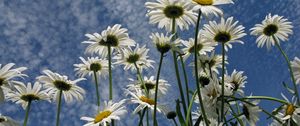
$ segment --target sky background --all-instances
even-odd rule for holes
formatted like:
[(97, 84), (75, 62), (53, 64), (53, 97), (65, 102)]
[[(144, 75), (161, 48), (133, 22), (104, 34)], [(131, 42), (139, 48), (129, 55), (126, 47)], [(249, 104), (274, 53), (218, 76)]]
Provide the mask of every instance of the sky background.
[[(149, 35), (153, 32), (157, 32), (161, 31), (154, 25), (148, 24), (148, 19), (145, 15), (147, 11), (144, 4), (147, 0), (55, 0), (0, 0), (0, 64), (15, 63), (17, 67), (24, 66), (29, 68), (26, 72), (30, 77), (22, 81), (27, 82), (34, 82), (36, 77), (40, 75), (42, 70), (47, 69), (69, 76), (72, 79), (76, 79), (73, 65), (82, 61), (77, 57), (84, 56), (90, 56), (84, 54), (85, 46), (81, 42), (87, 40), (84, 34), (89, 33), (100, 32), (110, 26), (121, 23), (123, 27), (128, 28), (130, 37), (141, 45), (145, 45), (152, 50), (149, 53), (152, 59), (158, 62), (159, 55), (150, 41)], [(246, 94), (273, 96), (281, 98), (280, 93), (284, 92), (282, 86), (282, 81), (290, 82), (286, 63), (277, 48), (273, 48), (269, 51), (265, 48), (257, 48), (255, 41), (256, 37), (248, 35), (243, 38), (245, 45), (234, 44), (232, 49), (228, 52), (229, 60), (228, 72), (231, 73), (235, 69), (245, 72), (248, 77), (246, 88)], [(235, 4), (231, 5), (222, 6), (226, 17), (232, 16), (246, 27), (246, 32), (249, 34), (249, 29), (256, 24), (261, 22), (268, 13), (277, 14), (284, 16), (294, 23), (294, 35), (290, 37), (289, 42), (282, 43), (282, 48), (286, 50), (291, 60), (296, 56), (300, 57), (299, 31), (300, 29), (300, 0), (235, 0)], [(86, 123), (79, 118), (83, 116), (94, 116), (95, 113), (93, 109), (95, 101), (93, 81), (89, 77), (88, 80), (78, 84), (87, 91), (86, 98), (83, 102), (70, 104), (62, 103), (61, 122), (61, 126), (79, 126)], [(33, 102), (28, 124), (30, 126), (50, 126), (55, 124), (55, 115), (56, 107), (55, 103), (41, 102)], [(172, 62), (171, 55), (169, 53), (163, 65), (161, 78), (167, 80), (172, 85), (167, 96), (161, 99), (162, 103), (167, 105), (174, 110), (174, 101), (179, 95)], [(123, 71), (123, 66), (117, 66), (113, 71), (113, 76), (119, 76), (113, 80), (114, 86), (114, 99), (117, 101), (124, 98), (122, 89), (128, 84), (128, 77), (134, 78), (134, 73)], [(25, 113), (21, 106), (8, 102), (0, 106), (0, 113), (14, 118), (22, 123)], [(120, 126), (130, 125), (137, 122), (137, 116), (129, 114), (120, 122), (116, 122)], [(108, 99), (108, 80), (101, 79), (100, 83), (101, 87), (101, 96), (106, 96), (104, 100)], [(279, 105), (272, 102), (261, 102), (262, 107), (268, 110), (272, 110)], [(179, 33), (185, 39), (193, 36), (193, 31), (187, 31)], [(163, 121), (166, 117), (160, 116), (160, 125), (167, 126), (173, 123), (169, 121)], [(266, 121), (266, 117), (262, 114), (259, 125), (265, 125), (270, 121)], [(156, 68), (144, 73), (146, 75), (155, 75)], [(127, 108), (129, 112), (133, 112), (133, 106)]]

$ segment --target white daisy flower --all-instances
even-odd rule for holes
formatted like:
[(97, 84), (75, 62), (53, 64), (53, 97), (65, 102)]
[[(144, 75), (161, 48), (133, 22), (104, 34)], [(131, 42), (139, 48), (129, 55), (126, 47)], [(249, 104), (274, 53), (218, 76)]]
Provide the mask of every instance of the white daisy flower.
[(15, 120), (7, 116), (4, 116), (0, 114), (0, 126), (20, 126), (20, 124)]
[(231, 0), (190, 0), (191, 2), (192, 4), (193, 2), (194, 8), (192, 8), (196, 11), (199, 11), (197, 10), (201, 9), (202, 14), (207, 17), (210, 15), (215, 15), (216, 17), (221, 16), (223, 15), (223, 11), (215, 6), (227, 4), (231, 4), (235, 3)]
[(170, 50), (175, 50), (173, 51), (181, 52), (181, 51), (178, 47), (180, 44), (180, 39), (176, 39), (175, 41), (171, 42), (172, 40), (173, 35), (169, 36), (165, 35), (162, 33), (161, 34), (157, 33), (152, 33), (150, 37), (151, 38), (153, 43), (155, 44), (156, 48), (159, 52), (165, 54), (163, 53), (167, 53)]
[[(197, 62), (198, 62), (199, 66), (198, 64), (198, 69), (199, 73), (204, 72), (206, 73), (210, 73), (210, 69), (212, 73), (210, 74), (215, 74), (213, 73), (219, 74), (219, 73), (218, 69), (222, 68), (222, 55), (215, 55), (215, 54), (213, 51), (210, 56), (208, 55), (200, 55)], [(225, 56), (225, 64), (228, 64), (227, 60), (227, 56)], [(189, 66), (195, 67), (194, 66), (194, 62), (192, 62)]]
[(38, 77), (37, 76), (37, 80), (43, 84), (46, 89), (46, 90), (50, 96), (54, 101), (55, 99), (58, 104), (59, 98), (59, 92), (62, 91), (62, 95), (67, 103), (70, 103), (76, 100), (82, 101), (84, 98), (83, 96), (85, 93), (84, 89), (83, 89), (75, 84), (80, 81), (85, 80), (84, 78), (80, 78), (75, 80), (68, 80), (68, 77), (64, 75), (61, 75), (57, 73), (55, 73), (49, 70), (45, 70), (42, 72), (46, 75), (42, 75)]
[(295, 77), (297, 85), (298, 84), (300, 84), (300, 60), (297, 56), (296, 58), (295, 56), (294, 61), (291, 61), (291, 65), (293, 73), (294, 78)]
[(30, 102), (41, 100), (46, 100), (50, 101), (50, 99), (46, 91), (44, 90), (42, 90), (42, 86), (40, 83), (36, 82), (35, 82), (33, 86), (31, 83), (29, 83), (26, 85), (23, 83), (17, 83), (14, 85), (15, 91), (12, 90), (8, 92), (6, 96), (7, 100), (9, 100), (16, 103), (16, 104), (20, 104), (23, 108), (24, 109), (26, 109), (28, 105), (29, 101)]
[(195, 23), (197, 19), (196, 13), (194, 13), (191, 6), (190, 7), (190, 3), (184, 0), (157, 0), (157, 2), (146, 2), (145, 4), (148, 9), (149, 9), (147, 14), (150, 18), (150, 24), (158, 24), (159, 29), (160, 28), (164, 28), (169, 32), (173, 31), (172, 30), (172, 23), (174, 19), (175, 21), (175, 28), (179, 27), (182, 30), (187, 30), (189, 29), (189, 25), (195, 25)]
[[(135, 89), (137, 90), (133, 91), (125, 90), (125, 93), (131, 96), (130, 101), (129, 99), (130, 103), (134, 104), (138, 104), (138, 105), (133, 112), (133, 114), (136, 114), (142, 110), (147, 107), (149, 109), (153, 111), (154, 111), (154, 106), (155, 102), (154, 99), (154, 95), (145, 96), (147, 95), (141, 90)], [(157, 111), (160, 112), (164, 112), (163, 106), (162, 106), (157, 103)]]
[(224, 43), (225, 45), (225, 50), (228, 51), (228, 48), (232, 48), (232, 43), (239, 43), (243, 44), (244, 42), (240, 40), (238, 40), (247, 34), (245, 33), (244, 32), (244, 27), (241, 25), (237, 25), (238, 23), (238, 21), (233, 22), (233, 17), (231, 17), (227, 19), (221, 18), (221, 22), (219, 23), (218, 23), (215, 21), (210, 21), (209, 24), (205, 24), (204, 27), (203, 31), (201, 31), (202, 35), (202, 38), (205, 39), (210, 42), (215, 42)]
[(104, 109), (98, 113), (95, 117), (81, 117), (81, 120), (84, 120), (88, 122), (87, 124), (83, 125), (84, 126), (108, 126), (112, 121), (113, 120), (120, 120), (121, 116), (125, 115), (127, 112), (125, 105), (126, 100), (124, 99), (117, 103), (113, 103), (112, 101), (107, 101), (109, 102), (104, 101)]
[[(209, 42), (203, 39), (198, 39), (197, 46), (197, 52), (201, 55), (207, 55), (208, 52), (212, 52), (215, 48), (215, 46), (218, 44), (210, 42)], [(194, 53), (195, 49), (195, 40), (192, 38), (191, 38), (187, 41), (182, 41), (182, 43), (184, 46), (185, 47), (181, 50), (184, 52), (183, 58), (184, 62), (190, 55)]]
[(259, 116), (258, 118), (260, 112), (262, 111), (259, 107), (258, 105), (259, 101), (258, 100), (252, 101), (251, 104), (245, 103), (240, 105), (244, 108), (242, 108), (243, 114), (242, 118), (245, 118), (249, 124), (251, 126), (255, 126), (257, 121), (259, 120)]
[(104, 59), (101, 59), (97, 57), (88, 57), (88, 59), (86, 60), (82, 57), (80, 57), (80, 58), (83, 63), (81, 64), (74, 64), (76, 73), (78, 75), (81, 77), (85, 77), (87, 75), (91, 76), (96, 72), (98, 76), (99, 75), (105, 77), (108, 75), (108, 60)]
[[(224, 124), (222, 123), (218, 124), (218, 121), (216, 120), (217, 118), (216, 108), (212, 108), (211, 106), (205, 105), (206, 106), (205, 109), (207, 111), (205, 111), (208, 116), (208, 120), (210, 123), (210, 125), (208, 126), (224, 126), (220, 124)], [(197, 106), (197, 110), (193, 112), (192, 113), (192, 119), (194, 123), (194, 126), (197, 121), (198, 121), (198, 120), (200, 116), (201, 121), (198, 126), (206, 126), (205, 122), (202, 117), (202, 113), (200, 108), (198, 107)], [(210, 114), (214, 114), (216, 116), (214, 117), (210, 117)], [(212, 111), (213, 110), (215, 111)]]
[(280, 45), (279, 41), (284, 41), (288, 40), (288, 36), (293, 33), (292, 29), (293, 27), (291, 22), (290, 22), (282, 16), (276, 15), (273, 16), (270, 14), (265, 17), (265, 20), (262, 21), (262, 24), (256, 24), (255, 27), (250, 29), (252, 35), (259, 36), (256, 40), (256, 42), (258, 45), (258, 47), (263, 47), (265, 44), (267, 47), (267, 49), (269, 49), (276, 44), (276, 40)]
[[(295, 97), (292, 97), (292, 102), (290, 102), (288, 98), (283, 94), (281, 94), (284, 99), (288, 102), (289, 102), (289, 104), (285, 104), (282, 108), (278, 108), (282, 110), (278, 112), (275, 116), (279, 118), (281, 122), (285, 125), (292, 126), (294, 124), (299, 124), (300, 122), (300, 107), (299, 109), (296, 105), (296, 101)], [(277, 120), (272, 122), (274, 123), (272, 124), (276, 124), (279, 123)]]
[[(145, 76), (144, 75), (144, 79), (143, 79), (145, 86), (141, 83), (140, 81), (136, 80), (130, 78), (129, 80), (130, 80), (134, 83), (132, 83), (127, 86), (129, 91), (135, 91), (136, 89), (140, 90), (144, 90), (145, 87), (146, 87), (148, 92), (152, 95), (154, 95), (155, 94), (156, 80), (154, 77), (154, 76), (149, 77), (149, 78)], [(171, 86), (166, 80), (160, 79), (159, 78), (158, 87), (158, 94), (159, 96), (164, 95), (166, 95), (167, 92), (169, 87)]]
[(153, 69), (152, 63), (154, 63), (154, 61), (149, 59), (148, 60), (149, 56), (147, 55), (149, 51), (149, 49), (147, 49), (145, 45), (141, 47), (140, 48), (138, 43), (136, 47), (133, 51), (131, 48), (125, 48), (121, 50), (123, 51), (114, 57), (112, 58), (118, 60), (113, 64), (121, 64), (125, 65), (124, 68), (124, 70), (128, 70), (135, 71), (136, 69), (135, 63), (140, 70), (141, 71), (143, 71), (143, 69), (148, 69), (146, 68), (152, 67)]
[(244, 72), (242, 71), (238, 71), (234, 70), (231, 75), (229, 75), (225, 74), (225, 83), (227, 83), (231, 85), (232, 85), (233, 89), (233, 91), (237, 92), (241, 95), (245, 94), (244, 93), (243, 88), (245, 88), (245, 84), (248, 82), (246, 80), (247, 78), (248, 77), (243, 75)]
[[(208, 80), (203, 80), (205, 79), (200, 77), (200, 82), (205, 83), (204, 85), (205, 86), (200, 89), (201, 91), (202, 100), (208, 104), (210, 105), (208, 106), (215, 104), (216, 104), (217, 100), (217, 99), (221, 94), (221, 84), (220, 86), (219, 81), (215, 76), (213, 79), (209, 77)], [(200, 103), (199, 100), (198, 95), (196, 95), (195, 100), (194, 102), (196, 103)], [(208, 82), (203, 82), (206, 81)], [(206, 84), (208, 85), (205, 85)]]
[(108, 47), (111, 47), (111, 54), (116, 49), (118, 50), (122, 48), (126, 48), (135, 45), (135, 41), (129, 38), (128, 34), (126, 33), (127, 31), (127, 29), (123, 28), (122, 29), (120, 24), (117, 24), (112, 27), (109, 26), (108, 28), (100, 33), (86, 34), (85, 36), (89, 38), (89, 40), (87, 41), (82, 42), (82, 43), (86, 43), (90, 45), (86, 48), (86, 52), (89, 53), (97, 53), (102, 57), (106, 57), (108, 54)]
[(21, 67), (12, 69), (12, 67), (16, 64), (12, 63), (8, 63), (10, 64), (7, 64), (3, 66), (2, 65), (1, 63), (0, 66), (0, 103), (2, 103), (3, 102), (5, 97), (4, 92), (2, 88), (5, 87), (9, 87), (11, 86), (11, 82), (19, 82), (17, 81), (12, 81), (13, 78), (24, 77), (28, 76), (24, 74), (21, 73), (27, 69), (26, 67)]

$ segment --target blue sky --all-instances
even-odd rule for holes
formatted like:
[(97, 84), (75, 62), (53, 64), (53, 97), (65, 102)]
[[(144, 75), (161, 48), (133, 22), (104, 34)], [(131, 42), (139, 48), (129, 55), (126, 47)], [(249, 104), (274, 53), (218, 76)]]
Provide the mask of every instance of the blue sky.
[[(34, 0), (0, 0), (0, 63), (5, 64), (13, 62), (20, 66), (25, 66), (29, 68), (25, 73), (31, 76), (23, 81), (28, 82), (34, 82), (36, 76), (40, 75), (42, 70), (49, 69), (68, 76), (75, 80), (73, 64), (80, 62), (78, 56), (84, 56), (84, 50), (86, 46), (80, 43), (86, 39), (85, 33), (99, 32), (111, 25), (118, 23), (124, 27), (128, 28), (130, 37), (141, 45), (146, 44), (152, 51), (149, 52), (152, 59), (158, 61), (159, 55), (154, 48), (149, 38), (150, 33), (160, 31), (156, 26), (148, 24), (148, 19), (145, 15), (146, 11), (144, 4), (146, 0), (67, 0), (60, 0), (50, 1), (42, 0), (38, 1)], [(246, 86), (246, 94), (273, 96), (280, 98), (280, 94), (283, 90), (281, 85), (282, 81), (289, 82), (289, 74), (284, 60), (277, 49), (273, 48), (269, 51), (265, 48), (257, 48), (255, 41), (255, 37), (249, 35), (243, 38), (245, 45), (235, 44), (229, 52), (229, 64), (228, 68), (230, 73), (235, 69), (244, 71), (248, 78)], [(300, 57), (299, 31), (300, 29), (300, 0), (235, 0), (235, 4), (222, 7), (225, 13), (225, 17), (232, 16), (247, 28), (247, 33), (250, 28), (256, 24), (261, 22), (268, 13), (277, 14), (287, 17), (294, 25), (294, 35), (290, 37), (289, 42), (282, 43), (283, 48), (288, 54), (291, 59), (296, 56)], [(94, 115), (92, 108), (95, 100), (92, 80), (89, 77), (88, 80), (79, 84), (89, 92), (84, 102), (67, 105), (63, 103), (61, 122), (62, 126), (71, 125), (79, 126), (85, 123), (79, 119), (82, 115), (90, 116)], [(42, 102), (37, 103), (33, 103), (29, 121), (29, 126), (41, 126), (54, 125), (56, 106), (54, 103)], [(169, 81), (172, 86), (167, 97), (160, 100), (174, 109), (173, 102), (179, 95), (174, 73), (170, 53), (165, 61), (161, 78)], [(114, 95), (116, 100), (122, 99), (122, 89), (126, 86), (128, 77), (134, 77), (133, 73), (124, 71), (122, 67), (117, 67), (113, 71), (113, 75), (123, 75), (114, 79)], [(22, 122), (25, 113), (19, 105), (8, 102), (0, 106), (0, 112)], [(135, 116), (129, 115), (118, 125), (130, 125), (137, 121)], [(107, 80), (102, 79), (101, 84), (102, 88), (101, 96), (108, 96)], [(271, 110), (277, 105), (270, 102), (262, 102), (262, 107)], [(179, 33), (186, 39), (193, 36), (192, 30)], [(146, 75), (155, 75), (156, 69), (143, 73)], [(171, 125), (170, 121), (163, 121), (160, 125)], [(260, 121), (259, 125), (265, 125), (267, 121)], [(128, 111), (133, 111), (130, 107)], [(260, 119), (265, 120), (265, 116)]]

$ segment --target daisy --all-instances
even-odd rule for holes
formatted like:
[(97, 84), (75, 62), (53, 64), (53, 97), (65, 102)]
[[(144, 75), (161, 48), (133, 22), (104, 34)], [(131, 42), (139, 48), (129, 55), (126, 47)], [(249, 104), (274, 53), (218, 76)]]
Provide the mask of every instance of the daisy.
[(193, 6), (193, 10), (199, 11), (197, 10), (201, 9), (202, 14), (207, 17), (210, 15), (214, 15), (218, 17), (218, 16), (222, 16), (223, 14), (222, 10), (221, 10), (215, 6), (219, 5), (230, 4), (231, 4), (235, 3), (231, 0), (190, 0), (194, 7)]
[(232, 43), (239, 43), (243, 44), (244, 42), (240, 40), (238, 40), (247, 34), (245, 33), (244, 32), (244, 27), (241, 25), (237, 25), (238, 23), (238, 21), (233, 22), (233, 17), (231, 17), (227, 19), (221, 18), (221, 22), (219, 23), (218, 23), (215, 21), (210, 21), (209, 24), (205, 24), (204, 27), (205, 28), (201, 31), (202, 33), (202, 38), (205, 39), (210, 42), (217, 42), (221, 43), (225, 45), (225, 49), (227, 52), (228, 48), (232, 48)]
[[(212, 52), (217, 44), (215, 43), (209, 42), (203, 39), (198, 39), (197, 46), (197, 52), (201, 55), (207, 55), (208, 52)], [(194, 53), (195, 47), (195, 40), (192, 38), (191, 38), (187, 41), (182, 41), (182, 43), (184, 46), (184, 48), (182, 50), (184, 53), (183, 57), (184, 61), (192, 54)]]
[(126, 100), (124, 99), (117, 103), (113, 103), (112, 101), (104, 102), (104, 109), (98, 113), (95, 117), (81, 117), (81, 120), (84, 120), (88, 122), (87, 124), (83, 125), (84, 126), (106, 126), (112, 122), (114, 120), (120, 120), (121, 116), (125, 115), (127, 112), (125, 105)]
[(50, 99), (46, 91), (44, 90), (42, 90), (42, 85), (36, 81), (33, 86), (31, 83), (28, 83), (26, 86), (25, 84), (20, 82), (21, 83), (16, 83), (14, 87), (17, 90), (13, 91), (9, 91), (6, 96), (7, 100), (9, 100), (16, 103), (16, 104), (20, 104), (23, 108), (25, 110), (30, 103), (34, 101), (43, 100), (47, 100), (49, 101)]
[(80, 57), (80, 60), (84, 63), (80, 64), (74, 64), (76, 73), (78, 75), (81, 77), (85, 77), (87, 75), (91, 76), (96, 72), (98, 76), (99, 75), (105, 77), (108, 75), (108, 61), (105, 59), (101, 59), (97, 57), (88, 57), (86, 61), (83, 57)]
[(284, 105), (281, 110), (283, 111), (277, 113), (276, 116), (277, 117), (285, 124), (291, 125), (294, 124), (299, 124), (300, 122), (300, 107), (299, 109), (296, 105), (296, 101), (295, 97), (292, 98), (292, 102), (290, 102), (288, 98), (283, 94), (281, 94), (284, 99), (288, 102), (290, 103), (285, 105)]
[(244, 72), (242, 71), (238, 71), (234, 70), (231, 75), (229, 75), (225, 74), (225, 83), (227, 83), (231, 85), (232, 85), (233, 89), (233, 91), (237, 92), (241, 95), (245, 94), (244, 93), (243, 88), (245, 88), (245, 84), (248, 82), (246, 80), (247, 78), (248, 77), (243, 75)]
[[(221, 85), (219, 85), (219, 82), (217, 78), (215, 76), (212, 80), (212, 78), (209, 78), (208, 82), (209, 83), (200, 89), (201, 91), (202, 97), (203, 101), (210, 105), (212, 105), (216, 103), (217, 102), (217, 98), (222, 94), (220, 94), (221, 90)], [(199, 99), (197, 95), (195, 98), (195, 103), (199, 103)]]
[(292, 29), (293, 27), (291, 22), (290, 22), (282, 16), (276, 15), (273, 16), (270, 14), (265, 17), (265, 20), (262, 21), (262, 24), (256, 24), (255, 27), (250, 29), (252, 35), (259, 36), (256, 40), (256, 42), (258, 45), (258, 47), (263, 47), (265, 44), (267, 47), (267, 49), (269, 49), (277, 43), (278, 45), (280, 44), (279, 41), (284, 41), (288, 40), (288, 36), (293, 33)]
[(49, 70), (45, 70), (42, 72), (46, 75), (44, 75), (37, 77), (37, 80), (43, 84), (51, 98), (55, 99), (57, 103), (59, 100), (59, 96), (61, 91), (62, 95), (67, 103), (70, 103), (76, 100), (82, 101), (83, 100), (83, 96), (85, 93), (84, 89), (83, 89), (75, 84), (80, 81), (85, 80), (84, 78), (80, 78), (75, 80), (68, 80), (68, 77), (57, 73), (55, 73)]
[(151, 38), (153, 43), (155, 44), (156, 48), (159, 52), (163, 54), (168, 52), (170, 49), (178, 52), (182, 52), (181, 51), (178, 47), (180, 43), (180, 39), (176, 39), (173, 43), (172, 41), (171, 43), (173, 35), (169, 36), (167, 36), (162, 33), (161, 34), (157, 33), (152, 33), (150, 37)]
[(24, 77), (28, 76), (24, 74), (21, 73), (27, 69), (26, 67), (21, 67), (13, 69), (11, 68), (16, 64), (12, 63), (8, 63), (10, 64), (7, 64), (3, 66), (2, 65), (1, 63), (0, 66), (0, 102), (1, 104), (4, 100), (4, 92), (2, 88), (3, 87), (9, 87), (11, 86), (11, 82), (19, 82), (17, 81), (12, 81), (13, 78)]
[(124, 68), (124, 70), (129, 70), (133, 71), (137, 69), (136, 67), (137, 67), (141, 70), (139, 71), (143, 71), (143, 69), (148, 69), (146, 68), (152, 67), (153, 69), (152, 63), (154, 63), (154, 61), (147, 58), (150, 56), (147, 56), (149, 49), (147, 49), (145, 45), (141, 47), (140, 48), (138, 43), (136, 47), (133, 51), (131, 48), (126, 48), (122, 49), (122, 53), (120, 53), (113, 58), (117, 60), (115, 63), (116, 64), (121, 64), (125, 65)]
[(291, 61), (291, 65), (293, 72), (293, 76), (295, 77), (297, 85), (298, 84), (300, 83), (300, 60), (297, 56), (296, 58), (295, 56), (294, 61)]
[[(154, 77), (154, 76), (149, 77), (149, 78), (145, 76), (144, 75), (144, 79), (143, 79), (145, 86), (140, 82), (141, 81), (134, 80), (130, 78), (129, 80), (133, 82), (127, 86), (129, 91), (135, 91), (136, 89), (140, 90), (144, 90), (145, 87), (146, 87), (148, 92), (153, 95), (155, 94), (156, 80)], [(158, 86), (158, 94), (161, 95), (166, 95), (168, 89), (171, 85), (165, 80), (161, 79), (159, 79)]]
[[(219, 73), (218, 69), (222, 68), (222, 55), (215, 55), (214, 51), (213, 53), (212, 51), (211, 55), (200, 55), (200, 58), (199, 56), (197, 63), (198, 61), (199, 67), (199, 73), (203, 72), (208, 73), (209, 73), (210, 76), (210, 70), (212, 75), (213, 74), (215, 74), (213, 73), (219, 74)], [(225, 56), (225, 64), (228, 64), (227, 60), (227, 56)], [(194, 67), (194, 63), (191, 63), (190, 66)]]
[(250, 126), (255, 126), (257, 121), (259, 120), (258, 115), (259, 117), (259, 114), (262, 110), (258, 107), (260, 106), (257, 106), (259, 102), (258, 100), (250, 102), (252, 104), (245, 103), (240, 105), (242, 105), (242, 108), (243, 114), (242, 118), (246, 118), (246, 119), (248, 122)]
[(172, 22), (175, 21), (175, 28), (176, 30), (178, 26), (181, 30), (187, 30), (189, 29), (189, 25), (195, 25), (195, 23), (197, 19), (196, 13), (194, 13), (191, 6), (190, 7), (190, 3), (184, 0), (157, 0), (157, 2), (147, 2), (146, 1), (145, 6), (149, 9), (147, 14), (150, 18), (150, 24), (158, 24), (159, 29), (160, 28), (164, 28), (169, 32), (173, 31), (172, 30)]
[(126, 48), (135, 45), (135, 41), (129, 38), (128, 34), (127, 33), (127, 29), (123, 28), (122, 29), (120, 24), (117, 24), (111, 27), (110, 26), (105, 30), (100, 33), (86, 34), (85, 36), (89, 38), (89, 40), (81, 43), (85, 43), (90, 45), (86, 48), (86, 52), (89, 53), (97, 53), (102, 57), (106, 57), (108, 54), (108, 47), (111, 47), (111, 54), (116, 49), (118, 50), (122, 48)]
[[(200, 117), (200, 121), (201, 121), (198, 126), (206, 126), (205, 122), (202, 117), (201, 109), (198, 107), (197, 106), (197, 110), (193, 112), (192, 113), (192, 119), (195, 124), (198, 120)], [(222, 123), (220, 124), (219, 125), (217, 120), (216, 119), (218, 118), (209, 117), (208, 120), (210, 123), (210, 125), (208, 126), (223, 126)], [(216, 113), (211, 111), (213, 109), (211, 108), (206, 108), (206, 111), (209, 111), (205, 113), (209, 113), (207, 114), (215, 113), (217, 115)]]
[[(154, 106), (155, 102), (154, 99), (154, 95), (145, 96), (147, 95), (141, 91), (143, 90), (139, 90), (137, 89), (134, 91), (125, 90), (126, 94), (130, 95), (131, 97), (129, 101), (130, 101), (130, 103), (134, 104), (138, 104), (138, 108), (137, 106), (133, 112), (133, 114), (136, 114), (145, 108), (147, 108), (153, 111), (154, 110)], [(157, 110), (158, 112), (162, 112), (164, 111), (162, 106), (158, 105), (157, 106)]]
[(20, 126), (20, 125), (17, 121), (12, 119), (12, 118), (5, 116), (4, 116), (0, 114), (0, 126)]

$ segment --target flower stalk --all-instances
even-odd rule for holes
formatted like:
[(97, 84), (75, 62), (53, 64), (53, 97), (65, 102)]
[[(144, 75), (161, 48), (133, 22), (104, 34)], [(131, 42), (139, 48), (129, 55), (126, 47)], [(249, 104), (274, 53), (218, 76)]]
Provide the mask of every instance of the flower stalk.
[(31, 105), (31, 102), (33, 101), (29, 100), (28, 103), (26, 110), (26, 113), (24, 121), (23, 126), (27, 126), (28, 116), (29, 118), (29, 113)]
[(156, 79), (155, 92), (155, 101), (154, 108), (153, 121), (153, 125), (156, 126), (157, 126), (157, 121), (156, 117), (157, 109), (157, 102), (158, 90), (158, 86), (160, 75), (161, 68), (163, 60), (164, 54), (165, 53), (161, 53), (160, 58), (158, 70)]
[(97, 99), (97, 104), (99, 109), (100, 105), (100, 97), (99, 91), (98, 87), (99, 89), (98, 84), (97, 72), (96, 71), (92, 72), (94, 73), (95, 84)]
[(56, 126), (59, 126), (60, 117), (61, 105), (62, 95), (63, 91), (61, 89), (59, 92), (59, 98), (57, 110), (57, 117), (56, 122)]
[(206, 115), (203, 102), (202, 99), (201, 91), (200, 87), (201, 88), (199, 84), (198, 71), (198, 54), (197, 50), (199, 49), (197, 49), (198, 45), (197, 47), (199, 29), (201, 17), (202, 11), (201, 13), (201, 9), (199, 9), (197, 22), (195, 32), (195, 36), (194, 51), (194, 58), (195, 66), (194, 70), (195, 68), (196, 80), (196, 84), (197, 90), (200, 106), (204, 120), (206, 125), (208, 126), (209, 124), (209, 122)]
[(273, 34), (272, 37), (272, 38), (275, 42), (275, 44), (280, 51), (281, 53), (284, 57), (287, 63), (289, 70), (290, 74), (293, 84), (295, 93), (293, 94), (296, 96), (298, 105), (300, 105), (300, 102), (299, 95), (297, 87), (295, 78), (293, 74), (293, 69), (292, 71), (291, 63), (287, 55), (284, 51), (279, 44), (279, 41), (278, 43), (277, 38), (276, 40)]

